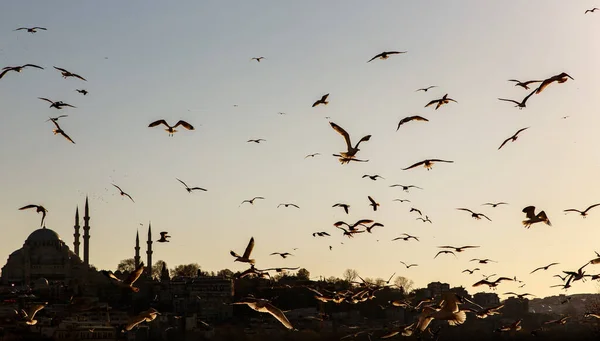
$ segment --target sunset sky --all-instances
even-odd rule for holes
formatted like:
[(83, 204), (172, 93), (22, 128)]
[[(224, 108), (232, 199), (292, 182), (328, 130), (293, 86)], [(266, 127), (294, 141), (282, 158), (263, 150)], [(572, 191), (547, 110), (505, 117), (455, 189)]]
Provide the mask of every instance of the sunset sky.
[[(436, 280), (464, 286), (472, 293), (489, 289), (470, 287), (483, 276), (460, 273), (479, 266), (483, 273), (518, 278), (527, 284), (501, 283), (497, 292), (528, 292), (541, 296), (564, 293), (552, 275), (579, 268), (600, 251), (600, 208), (592, 209), (586, 220), (564, 208), (584, 209), (600, 201), (599, 117), (594, 103), (600, 90), (600, 46), (595, 35), (600, 29), (600, 12), (583, 14), (598, 1), (524, 0), (506, 2), (460, 1), (198, 1), (188, 0), (171, 3), (136, 1), (81, 2), (69, 1), (14, 1), (4, 4), (0, 30), (0, 67), (33, 63), (46, 68), (7, 73), (0, 81), (3, 123), (0, 127), (0, 223), (3, 227), (0, 251), (7, 259), (41, 223), (38, 213), (17, 209), (27, 204), (42, 204), (49, 210), (46, 227), (55, 230), (72, 249), (75, 207), (83, 208), (86, 193), (91, 200), (90, 262), (99, 268), (115, 269), (120, 260), (133, 257), (136, 229), (144, 243), (150, 220), (156, 241), (161, 230), (173, 235), (170, 243), (154, 243), (154, 260), (165, 260), (169, 266), (197, 262), (205, 270), (246, 270), (229, 255), (230, 249), (242, 254), (251, 235), (257, 240), (253, 254), (258, 268), (301, 265), (315, 276), (340, 276), (349, 267), (364, 277), (388, 277), (393, 273), (413, 279), (418, 287)], [(552, 84), (540, 94), (531, 97), (522, 111), (497, 97), (521, 100), (530, 93), (507, 79), (542, 80), (565, 71), (575, 79)], [(363, 135), (372, 134), (357, 156), (370, 162), (341, 165), (331, 154), (345, 150), (344, 139), (328, 125), (330, 120), (347, 130), (355, 143)], [(348, 240), (332, 223), (341, 220), (352, 223), (365, 217), (386, 225)], [(553, 225), (537, 224), (525, 230), (522, 209), (530, 204), (547, 213)], [(171, 138), (161, 127), (147, 128), (150, 122), (163, 118), (171, 124), (183, 119), (195, 126), (194, 132), (181, 129)], [(440, 245), (481, 245), (476, 249), (433, 259)], [(451, 164), (435, 164), (432, 169), (401, 170), (428, 157), (455, 161)], [(76, 145), (52, 133), (53, 124), (44, 120), (62, 114), (70, 115), (58, 122)], [(578, 282), (567, 293), (598, 292), (598, 282)], [(435, 110), (423, 105), (446, 94), (457, 101)], [(53, 109), (37, 97), (61, 100), (78, 108)], [(410, 122), (395, 130), (400, 118), (413, 115), (425, 116), (430, 122)], [(65, 79), (52, 66), (62, 67), (89, 80)], [(365, 63), (379, 52), (396, 50), (409, 52)], [(488, 215), (492, 221), (472, 219), (460, 206)], [(209, 191), (189, 194), (176, 178)], [(390, 241), (404, 233), (418, 236), (421, 242)], [(525, 126), (518, 140), (496, 150), (504, 140)], [(434, 224), (421, 223), (410, 207), (419, 208)], [(38, 25), (49, 29), (33, 34), (13, 29)], [(330, 104), (311, 108), (312, 103), (328, 92)], [(337, 202), (350, 203), (350, 215), (330, 206)], [(553, 262), (561, 265), (529, 275), (533, 269)], [(136, 201), (123, 198), (110, 183), (116, 183)], [(382, 205), (376, 213), (369, 207), (369, 194)], [(488, 258), (499, 262), (481, 266), (469, 259)], [(422, 186), (406, 193), (391, 184)], [(505, 200), (509, 205), (492, 208), (481, 204)], [(266, 197), (252, 205), (239, 203), (255, 196)], [(286, 259), (268, 254), (287, 251), (295, 255)], [(315, 231), (328, 231), (332, 237), (314, 238)], [(589, 265), (586, 273), (600, 274), (600, 266)], [(279, 203), (296, 203), (301, 209), (277, 207)], [(386, 179), (362, 179), (363, 174), (378, 174)], [(400, 260), (420, 265), (405, 270)], [(424, 93), (414, 90), (431, 85), (439, 86)], [(267, 140), (259, 144), (245, 142), (259, 137)], [(393, 198), (410, 199), (411, 203), (392, 202)], [(320, 156), (305, 159), (305, 155), (319, 152)], [(86, 88), (87, 97), (74, 91)], [(266, 57), (259, 64), (251, 57)]]

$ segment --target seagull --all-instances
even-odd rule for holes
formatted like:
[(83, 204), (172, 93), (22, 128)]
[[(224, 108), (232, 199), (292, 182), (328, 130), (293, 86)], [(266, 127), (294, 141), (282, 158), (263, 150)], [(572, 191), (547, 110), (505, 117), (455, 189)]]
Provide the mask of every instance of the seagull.
[(164, 129), (169, 133), (169, 136), (173, 136), (175, 132), (177, 132), (176, 128), (181, 125), (183, 127), (188, 130), (194, 130), (195, 128), (190, 124), (185, 121), (181, 120), (178, 121), (174, 126), (170, 126), (164, 119), (161, 119), (150, 123), (148, 127), (154, 127), (159, 125), (162, 124), (168, 128)]
[(341, 203), (337, 203), (331, 207), (342, 207), (344, 210), (346, 214), (348, 214), (350, 205)]
[(267, 59), (266, 58), (261, 56), (262, 57), (254, 57), (250, 59), (253, 60), (257, 60), (255, 61), (259, 62), (263, 59)]
[(24, 65), (12, 67), (5, 67), (1, 70), (3, 70), (0, 74), (0, 79), (7, 73), (11, 71), (18, 72), (19, 74), (22, 70), (23, 69), (27, 67), (32, 67), (40, 69), (45, 69), (42, 67), (37, 65), (31, 64), (26, 64)]
[(464, 208), (457, 208), (457, 210), (461, 210), (465, 211), (470, 212), (472, 217), (477, 220), (479, 220), (482, 218), (480, 217), (484, 217), (488, 220), (491, 221), (491, 219), (484, 214), (480, 213), (476, 213), (468, 209)]
[(519, 294), (512, 292), (507, 292), (503, 294), (506, 295), (514, 295), (519, 299), (523, 299), (527, 296), (534, 296), (535, 298), (535, 295), (528, 293), (523, 294)]
[(488, 203), (490, 202), (482, 204), (483, 205), (492, 206), (494, 208), (498, 206), (498, 205), (507, 204), (509, 203), (502, 202), (494, 203)]
[(305, 159), (309, 157), (312, 157), (313, 158), (318, 155), (322, 155), (319, 153), (312, 153), (314, 154), (309, 154), (305, 156)]
[(264, 139), (251, 139), (246, 142), (253, 142), (259, 144), (261, 142), (266, 142), (266, 140)]
[(316, 232), (312, 233), (313, 237), (320, 236), (318, 237), (329, 236), (331, 235), (326, 232), (322, 231), (323, 232)]
[(422, 189), (423, 188), (413, 185), (407, 185), (395, 184), (390, 186), (391, 187), (402, 187), (404, 191), (409, 192), (409, 189), (412, 188)]
[(489, 288), (495, 289), (498, 285), (500, 283), (503, 281), (513, 281), (513, 279), (505, 277), (501, 277), (492, 282), (489, 281), (484, 279), (479, 281), (472, 285), (475, 287), (483, 285), (488, 285)]
[[(489, 262), (497, 262), (489, 259), (472, 259), (469, 261), (476, 261), (480, 264), (487, 264)], [(492, 276), (487, 276), (490, 277)]]
[(521, 324), (522, 320), (523, 319), (520, 319), (516, 321), (509, 325), (504, 325), (494, 330), (494, 332), (503, 332), (516, 331), (520, 331), (522, 328)]
[(526, 107), (526, 103), (529, 98), (535, 93), (536, 93), (536, 90), (534, 90), (528, 95), (520, 102), (510, 99), (498, 98), (498, 100), (510, 102), (514, 103), (517, 105), (514, 107), (518, 107), (520, 109), (522, 109)]
[(585, 312), (584, 315), (584, 317), (593, 317), (599, 319), (600, 319), (600, 314), (598, 314), (590, 312)]
[(38, 321), (34, 319), (35, 316), (38, 311), (42, 310), (46, 306), (47, 302), (44, 304), (35, 304), (30, 307), (28, 311), (21, 309), (19, 313), (20, 317), (23, 321), (26, 324), (31, 326), (32, 325), (36, 325)]
[(497, 311), (504, 307), (504, 303), (499, 305), (494, 307), (487, 308), (480, 310), (476, 310), (468, 308), (463, 310), (474, 313), (477, 318), (484, 319), (490, 316), (501, 314)]
[(481, 246), (464, 246), (460, 247), (448, 246), (440, 246), (437, 248), (443, 248), (454, 249), (454, 251), (458, 253), (462, 252), (466, 249), (473, 248), (478, 248)]
[(459, 308), (459, 304), (463, 301), (458, 295), (453, 292), (449, 291), (442, 294), (443, 298), (441, 308), (435, 308), (428, 306), (424, 307), (418, 321), (416, 328), (423, 332), (427, 328), (433, 319), (442, 320), (446, 320), (450, 326), (455, 326), (463, 324), (467, 319), (466, 313)]
[(368, 196), (368, 200), (370, 201), (370, 206), (372, 206), (374, 211), (377, 211), (377, 207), (381, 205), (375, 201), (371, 196)]
[(57, 121), (58, 120), (51, 120), (54, 125), (55, 125), (56, 129), (53, 129), (53, 131), (54, 135), (59, 134), (60, 134), (66, 139), (72, 143), (75, 144), (75, 143), (62, 129), (59, 125)]
[(266, 199), (263, 197), (255, 197), (249, 200), (244, 200), (240, 205), (247, 202), (253, 205), (255, 200), (258, 199)]
[(540, 267), (539, 267), (535, 269), (531, 272), (529, 273), (532, 274), (537, 271), (540, 270), (548, 270), (548, 268), (554, 265), (558, 265), (560, 263), (552, 263), (546, 266)]
[(566, 82), (569, 78), (573, 80), (574, 80), (571, 76), (566, 73), (562, 72), (561, 74), (551, 77), (543, 81), (541, 85), (537, 88), (536, 93), (538, 94), (542, 92), (547, 86), (556, 81), (558, 84)]
[(339, 221), (333, 224), (335, 226), (339, 228), (340, 228), (340, 226), (344, 225), (348, 226), (349, 230), (356, 230), (356, 227), (360, 225), (365, 226), (364, 224), (374, 223), (373, 222), (373, 220), (369, 219), (363, 219), (359, 220), (352, 225), (342, 221)]
[(580, 213), (580, 215), (584, 218), (586, 218), (588, 214), (587, 212), (591, 209), (597, 206), (600, 206), (600, 203), (589, 206), (587, 209), (583, 210), (585, 211), (580, 211), (576, 209), (567, 209), (563, 211), (566, 212), (576, 212)]
[(400, 199), (396, 198), (398, 199), (393, 199), (393, 201), (397, 201), (401, 203), (406, 202), (411, 202), (410, 200), (406, 199)]
[(177, 180), (184, 185), (186, 190), (190, 193), (194, 190), (198, 190), (207, 191), (206, 189), (198, 187), (194, 187), (190, 188), (186, 183), (181, 180), (177, 178), (175, 179)]
[(424, 222), (427, 222), (432, 223), (432, 222), (428, 217), (426, 214), (425, 218), (420, 217), (416, 218), (416, 220), (420, 220)]
[(27, 30), (27, 32), (32, 33), (37, 33), (37, 30), (47, 30), (46, 28), (42, 27), (35, 27), (29, 28), (25, 27), (21, 27), (14, 30), (15, 31), (23, 30)]
[(514, 85), (516, 86), (520, 86), (524, 88), (525, 90), (529, 90), (530, 88), (527, 86), (530, 84), (535, 83), (539, 83), (543, 81), (539, 80), (534, 80), (523, 82), (520, 81), (515, 79), (510, 79), (508, 81), (517, 83)]
[(438, 255), (443, 254), (451, 254), (455, 256), (456, 257), (455, 253), (453, 251), (443, 250), (441, 251), (439, 251), (436, 255), (435, 257), (434, 255), (434, 259), (437, 258)]
[(587, 14), (589, 12), (593, 13), (595, 10), (600, 10), (599, 8), (592, 8), (594, 9), (589, 9), (584, 12), (584, 14)]
[(525, 127), (527, 128), (522, 128), (518, 130), (515, 134), (503, 141), (503, 142), (498, 149), (499, 151), (508, 141), (514, 142), (517, 140), (518, 136), (519, 133), (529, 128), (530, 127)]
[(408, 270), (410, 267), (417, 266), (419, 265), (417, 264), (406, 264), (405, 262), (401, 261), (399, 262), (402, 263)]
[(426, 160), (418, 162), (406, 168), (403, 168), (403, 170), (408, 170), (419, 166), (422, 165), (428, 170), (430, 170), (432, 167), (434, 162), (439, 162), (452, 163), (455, 161), (449, 161), (438, 159), (426, 159)]
[(408, 52), (406, 51), (401, 51), (403, 52), (397, 51), (390, 51), (388, 52), (383, 52), (375, 56), (368, 61), (366, 62), (368, 63), (378, 58), (382, 60), (388, 59), (390, 55), (397, 54), (402, 54)]
[(140, 277), (144, 270), (144, 264), (142, 261), (139, 266), (131, 273), (127, 276), (125, 280), (122, 280), (115, 276), (112, 272), (104, 270), (101, 271), (103, 274), (115, 281), (115, 283), (125, 288), (134, 292), (139, 292), (139, 288), (132, 286), (136, 281)]
[(548, 226), (552, 226), (550, 221), (544, 211), (540, 211), (537, 215), (533, 212), (535, 212), (535, 206), (527, 206), (521, 211), (526, 214), (526, 216), (527, 220), (522, 221), (523, 225), (527, 228), (529, 228), (532, 224), (540, 222), (545, 222)]
[(415, 115), (416, 116), (411, 116), (401, 119), (397, 126), (397, 131), (399, 130), (400, 126), (411, 121), (423, 121), (428, 122), (429, 120), (421, 116)]
[(285, 258), (289, 256), (294, 256), (290, 253), (286, 252), (282, 253), (278, 252), (274, 252), (274, 253), (269, 254), (272, 255), (279, 255), (283, 258), (285, 259)]
[(159, 240), (156, 241), (161, 243), (168, 242), (170, 241), (166, 238), (170, 238), (172, 237), (168, 235), (168, 232), (162, 231), (164, 232), (160, 232), (160, 236), (161, 236)]
[(562, 325), (566, 324), (566, 320), (570, 317), (568, 316), (567, 316), (560, 318), (560, 319), (548, 321), (544, 323), (545, 325), (549, 324), (553, 324)]
[(434, 86), (429, 86), (425, 88), (422, 88), (415, 90), (415, 92), (422, 91), (426, 92), (430, 89), (438, 86), (432, 85)]
[(243, 262), (253, 264), (255, 263), (255, 260), (249, 258), (254, 246), (254, 239), (252, 236), (247, 246), (243, 255), (244, 256), (239, 256), (238, 254), (233, 251), (229, 251), (231, 255), (236, 258), (234, 262), (240, 261), (238, 262)]
[(70, 72), (65, 69), (54, 66), (55, 69), (59, 71), (61, 71), (63, 78), (73, 77), (78, 78), (82, 80), (87, 81), (86, 79), (82, 77), (77, 74), (73, 73)]
[(418, 209), (410, 207), (412, 208), (410, 209), (409, 213), (415, 212), (420, 213), (418, 214), (422, 216), (422, 212)]
[(129, 319), (127, 324), (124, 326), (123, 331), (129, 331), (133, 329), (133, 328), (141, 323), (146, 322), (150, 322), (156, 319), (157, 315), (161, 314), (156, 310), (157, 309), (151, 308), (149, 309), (141, 312), (137, 315), (133, 316)]
[(287, 207), (291, 206), (299, 209), (299, 206), (295, 205), (297, 204), (289, 203), (282, 203), (278, 205), (277, 208), (279, 208), (281, 206)]
[(472, 275), (475, 271), (480, 270), (480, 268), (475, 268), (472, 270), (466, 269), (461, 272), (462, 273), (463, 273), (467, 272)]
[(322, 96), (321, 99), (318, 100), (313, 103), (312, 107), (314, 107), (320, 104), (327, 105), (329, 102), (327, 100), (329, 93)]
[(363, 137), (358, 141), (354, 147), (352, 146), (350, 137), (348, 133), (342, 128), (333, 122), (329, 122), (332, 128), (337, 132), (344, 137), (347, 147), (347, 151), (343, 152), (340, 152), (341, 157), (350, 159), (355, 157), (355, 156), (360, 149), (358, 148), (361, 142), (365, 141), (369, 141), (372, 135), (367, 135)]
[(267, 300), (254, 298), (255, 297), (248, 297), (237, 302), (233, 302), (234, 305), (245, 304), (252, 309), (259, 312), (265, 313), (269, 313), (285, 326), (287, 329), (293, 330), (294, 328), (285, 315), (280, 309), (274, 306)]
[(362, 176), (362, 178), (366, 178), (367, 177), (374, 181), (375, 181), (379, 178), (384, 179), (386, 179), (379, 175), (370, 175), (366, 174)]
[(39, 97), (37, 98), (48, 102), (51, 103), (51, 104), (50, 108), (63, 109), (61, 108), (65, 106), (68, 107), (76, 108), (76, 107), (69, 104), (65, 103), (61, 101), (57, 101), (55, 102), (47, 98), (43, 98)]
[(68, 117), (68, 115), (60, 115), (56, 117), (49, 117), (49, 119), (44, 122), (52, 121), (56, 122), (57, 121), (61, 118)]
[(418, 237), (414, 236), (404, 233), (403, 232), (404, 237), (397, 237), (393, 239), (392, 240), (392, 241), (401, 240), (407, 241), (411, 239), (416, 239), (414, 240), (419, 241)]
[(128, 197), (133, 203), (134, 201), (131, 196), (127, 193), (126, 193), (118, 186), (114, 184), (111, 184), (115, 187), (120, 191), (120, 195), (123, 196), (125, 196)]
[(75, 91), (79, 93), (84, 95), (84, 96), (88, 94), (89, 92), (87, 90), (83, 89), (76, 89)]
[(445, 94), (441, 99), (438, 99), (430, 101), (425, 107), (427, 107), (437, 103), (435, 110), (436, 110), (441, 106), (444, 104), (448, 104), (451, 101), (457, 103), (459, 103), (453, 99), (447, 97), (448, 95), (449, 94)]
[(22, 207), (18, 209), (21, 210), (22, 210), (34, 208), (36, 209), (36, 213), (42, 213), (42, 217), (40, 226), (43, 226), (46, 215), (48, 211), (47, 209), (40, 205), (35, 205), (31, 204)]

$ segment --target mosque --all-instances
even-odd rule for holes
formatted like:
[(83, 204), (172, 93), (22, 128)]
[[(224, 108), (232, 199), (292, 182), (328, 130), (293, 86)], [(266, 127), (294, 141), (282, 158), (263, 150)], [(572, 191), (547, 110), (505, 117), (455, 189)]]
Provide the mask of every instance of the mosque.
[[(79, 209), (76, 209), (75, 216), (73, 252), (56, 232), (44, 226), (32, 232), (24, 242), (23, 247), (10, 254), (6, 263), (2, 268), (0, 279), (1, 285), (34, 286), (38, 283), (52, 283), (74, 288), (87, 288), (91, 289), (98, 284), (106, 281), (105, 276), (98, 272), (90, 263), (90, 221), (88, 200), (86, 196), (83, 221), (83, 261), (80, 257), (80, 228)], [(151, 226), (148, 230), (146, 274), (151, 279), (152, 263), (152, 247)], [(136, 266), (140, 263), (139, 248), (139, 236), (136, 236), (135, 259)]]

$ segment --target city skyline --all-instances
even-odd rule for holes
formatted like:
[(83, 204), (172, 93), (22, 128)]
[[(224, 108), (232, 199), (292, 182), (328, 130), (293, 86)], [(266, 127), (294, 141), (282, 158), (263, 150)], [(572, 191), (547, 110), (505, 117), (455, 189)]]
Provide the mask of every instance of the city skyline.
[[(119, 3), (117, 8), (95, 3), (38, 4), (10, 2), (6, 9), (13, 14), (0, 23), (6, 41), (0, 48), (0, 67), (34, 63), (46, 69), (7, 73), (0, 81), (0, 95), (6, 114), (0, 133), (2, 168), (0, 209), (6, 237), (0, 240), (0, 253), (8, 257), (39, 225), (39, 214), (17, 209), (31, 203), (47, 207), (46, 227), (57, 232), (73, 251), (73, 215), (90, 195), (90, 263), (100, 269), (115, 269), (120, 260), (133, 257), (136, 230), (142, 232), (142, 245), (150, 221), (157, 241), (159, 231), (169, 231), (170, 243), (153, 243), (153, 259), (166, 261), (170, 266), (197, 262), (205, 270), (245, 271), (247, 265), (234, 263), (229, 251), (242, 252), (251, 236), (257, 241), (253, 253), (258, 268), (296, 266), (307, 268), (312, 276), (341, 277), (345, 268), (356, 269), (362, 277), (387, 278), (393, 273), (412, 279), (418, 288), (436, 280), (477, 292), (471, 285), (482, 278), (460, 272), (479, 266), (484, 273), (518, 278), (528, 284), (520, 290), (517, 283), (502, 283), (496, 292), (521, 291), (549, 297), (566, 291), (548, 286), (561, 283), (551, 275), (577, 269), (595, 256), (600, 210), (583, 219), (576, 213), (563, 214), (567, 208), (583, 209), (600, 201), (600, 185), (592, 181), (599, 168), (593, 149), (600, 141), (593, 128), (600, 123), (592, 104), (600, 71), (595, 62), (600, 52), (585, 33), (597, 31), (600, 16), (584, 12), (593, 2), (577, 3), (516, 1), (505, 5), (465, 1), (457, 4), (385, 3), (380, 6), (355, 2), (251, 3), (220, 4), (185, 1), (175, 7), (164, 4)], [(521, 99), (531, 93), (506, 80), (544, 79), (565, 71), (575, 79), (550, 86), (520, 110), (496, 98)], [(357, 156), (370, 162), (341, 165), (332, 154), (344, 149), (343, 139), (330, 127), (329, 120), (346, 129), (355, 142), (363, 135), (372, 134)], [(368, 218), (386, 225), (348, 239), (332, 225), (339, 220), (350, 222)], [(522, 209), (530, 204), (547, 213), (553, 225), (536, 224), (525, 230)], [(184, 119), (196, 128), (192, 131), (182, 129), (171, 137), (161, 127), (148, 128), (149, 123), (163, 118), (171, 124)], [(442, 245), (480, 245), (478, 249), (433, 258)], [(453, 159), (453, 164), (435, 164), (432, 169), (401, 170), (426, 158)], [(43, 121), (60, 114), (70, 115), (58, 121), (76, 145), (52, 134), (53, 124)], [(597, 292), (597, 281), (578, 282), (566, 294)], [(458, 101), (435, 110), (424, 105), (446, 94)], [(36, 97), (60, 100), (78, 107), (56, 110)], [(88, 79), (63, 79), (53, 66), (65, 68)], [(425, 116), (430, 122), (409, 122), (395, 130), (400, 119), (413, 115)], [(367, 63), (377, 53), (395, 50), (408, 52)], [(488, 215), (492, 221), (472, 219), (461, 207)], [(36, 25), (49, 28), (34, 34), (13, 29)], [(188, 193), (177, 178), (208, 191)], [(529, 129), (497, 151), (504, 140), (525, 126)], [(419, 208), (433, 223), (421, 223), (410, 207)], [(420, 241), (390, 241), (404, 233), (418, 236)], [(499, 262), (480, 267), (472, 258), (489, 258)], [(331, 205), (340, 202), (350, 203), (350, 215)], [(310, 105), (329, 92), (328, 106)], [(116, 184), (133, 197), (135, 203), (124, 197), (110, 184)], [(528, 272), (552, 262), (561, 263), (546, 271)], [(376, 213), (369, 207), (368, 195), (381, 204)], [(493, 208), (481, 204), (499, 200), (510, 204)], [(391, 184), (418, 185), (407, 193)], [(252, 205), (239, 203), (257, 196), (266, 197)], [(312, 237), (315, 231), (327, 231), (332, 237)], [(274, 252), (292, 252), (292, 257), (269, 256)], [(380, 174), (384, 179), (361, 178), (365, 174)], [(278, 207), (280, 203), (296, 203), (300, 208)], [(406, 270), (400, 261), (419, 264)], [(245, 142), (259, 137), (267, 140), (258, 144)], [(393, 198), (410, 199), (411, 203), (392, 202)], [(586, 270), (591, 274), (600, 273), (592, 264)], [(438, 86), (425, 92), (415, 90), (432, 85)], [(86, 89), (90, 93), (82, 96), (74, 89)], [(250, 58), (264, 56), (260, 63)]]

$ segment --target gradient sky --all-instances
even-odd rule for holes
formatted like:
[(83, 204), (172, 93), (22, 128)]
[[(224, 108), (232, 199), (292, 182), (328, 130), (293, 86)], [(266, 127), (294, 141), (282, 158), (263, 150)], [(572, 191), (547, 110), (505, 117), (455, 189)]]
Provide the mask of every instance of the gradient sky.
[[(600, 203), (598, 116), (593, 102), (600, 90), (599, 48), (593, 37), (600, 28), (600, 13), (584, 14), (585, 9), (599, 5), (596, 1), (526, 0), (505, 2), (459, 1), (204, 1), (185, 1), (174, 3), (144, 2), (11, 1), (5, 4), (0, 27), (0, 67), (34, 63), (47, 68), (7, 74), (0, 82), (3, 123), (0, 127), (0, 213), (4, 234), (0, 241), (0, 254), (9, 255), (40, 225), (37, 213), (16, 210), (27, 203), (42, 204), (49, 210), (47, 225), (72, 247), (75, 206), (82, 208), (87, 193), (91, 199), (91, 264), (113, 270), (121, 259), (132, 257), (136, 229), (145, 241), (147, 223), (151, 220), (156, 241), (161, 230), (173, 236), (169, 244), (154, 243), (154, 261), (164, 259), (170, 266), (197, 261), (205, 270), (244, 270), (246, 265), (233, 262), (229, 249), (241, 253), (252, 235), (257, 240), (253, 255), (259, 268), (278, 266), (303, 266), (315, 276), (341, 276), (345, 269), (354, 268), (364, 277), (388, 277), (393, 273), (413, 279), (418, 287), (437, 280), (465, 286), (472, 294), (482, 289), (470, 287), (482, 276), (462, 274), (461, 270), (478, 266), (486, 273), (519, 278), (528, 284), (520, 290), (517, 283), (501, 283), (498, 292), (529, 292), (544, 296), (565, 292), (548, 286), (561, 283), (551, 275), (578, 268), (600, 251), (600, 208), (585, 219), (561, 210)], [(520, 111), (497, 97), (521, 100), (529, 93), (507, 79), (544, 79), (565, 71), (576, 80), (553, 85), (528, 100), (527, 108)], [(345, 149), (343, 138), (330, 127), (327, 117), (347, 130), (354, 139), (372, 133), (357, 156), (370, 162), (341, 165), (331, 154)], [(371, 217), (386, 226), (348, 240), (332, 224), (339, 220), (350, 222)], [(182, 118), (197, 127), (195, 131), (180, 131), (171, 139), (163, 129), (146, 127), (160, 117), (172, 123)], [(536, 224), (529, 230), (522, 227), (523, 207), (531, 205), (546, 211), (553, 225)], [(45, 119), (60, 114), (69, 114), (59, 124), (76, 142), (75, 146), (52, 134), (53, 125)], [(401, 169), (427, 158), (453, 159), (455, 164), (436, 164), (431, 171)], [(434, 260), (438, 245), (481, 245), (454, 257), (445, 254)], [(458, 101), (434, 110), (423, 105), (446, 94)], [(577, 282), (567, 293), (597, 292), (596, 282)], [(52, 109), (37, 96), (65, 101), (78, 108)], [(63, 78), (52, 66), (62, 67), (86, 77), (88, 82)], [(400, 118), (417, 114), (427, 117), (430, 122), (411, 122), (394, 131)], [(465, 207), (487, 214), (493, 222), (475, 220), (457, 207)], [(409, 52), (366, 64), (374, 55), (391, 49)], [(531, 126), (517, 141), (497, 150), (500, 143), (521, 128)], [(409, 207), (419, 208), (433, 220), (433, 225), (418, 222)], [(11, 30), (23, 26), (43, 26), (49, 29), (35, 34)], [(389, 241), (404, 232), (420, 237), (420, 242)], [(176, 178), (209, 191), (188, 194)], [(135, 203), (119, 196), (110, 183), (115, 182), (134, 197)], [(330, 105), (311, 108), (313, 101), (330, 92)], [(529, 276), (529, 271), (554, 261), (561, 265)], [(389, 184), (412, 184), (423, 187), (407, 193)], [(331, 206), (337, 202), (351, 204), (349, 216)], [(239, 207), (242, 200), (264, 195), (266, 200)], [(469, 259), (486, 257), (499, 262), (480, 266)], [(368, 194), (382, 204), (376, 213), (368, 206)], [(489, 201), (507, 201), (510, 205), (493, 208), (480, 205)], [(269, 253), (289, 251), (295, 255), (284, 260)], [(386, 180), (361, 179), (362, 174), (380, 174)], [(302, 208), (275, 208), (282, 202), (294, 202)], [(312, 238), (314, 231), (328, 231), (333, 237)], [(245, 143), (250, 138), (265, 138), (265, 144)], [(440, 86), (425, 93), (414, 90), (431, 85)], [(399, 260), (420, 265), (405, 270)], [(85, 97), (74, 91), (77, 87), (90, 91)], [(411, 199), (412, 203), (391, 202), (395, 198)], [(318, 152), (323, 155), (304, 160), (306, 154)], [(600, 273), (600, 267), (589, 266), (588, 273)], [(260, 64), (249, 58), (266, 56)]]

